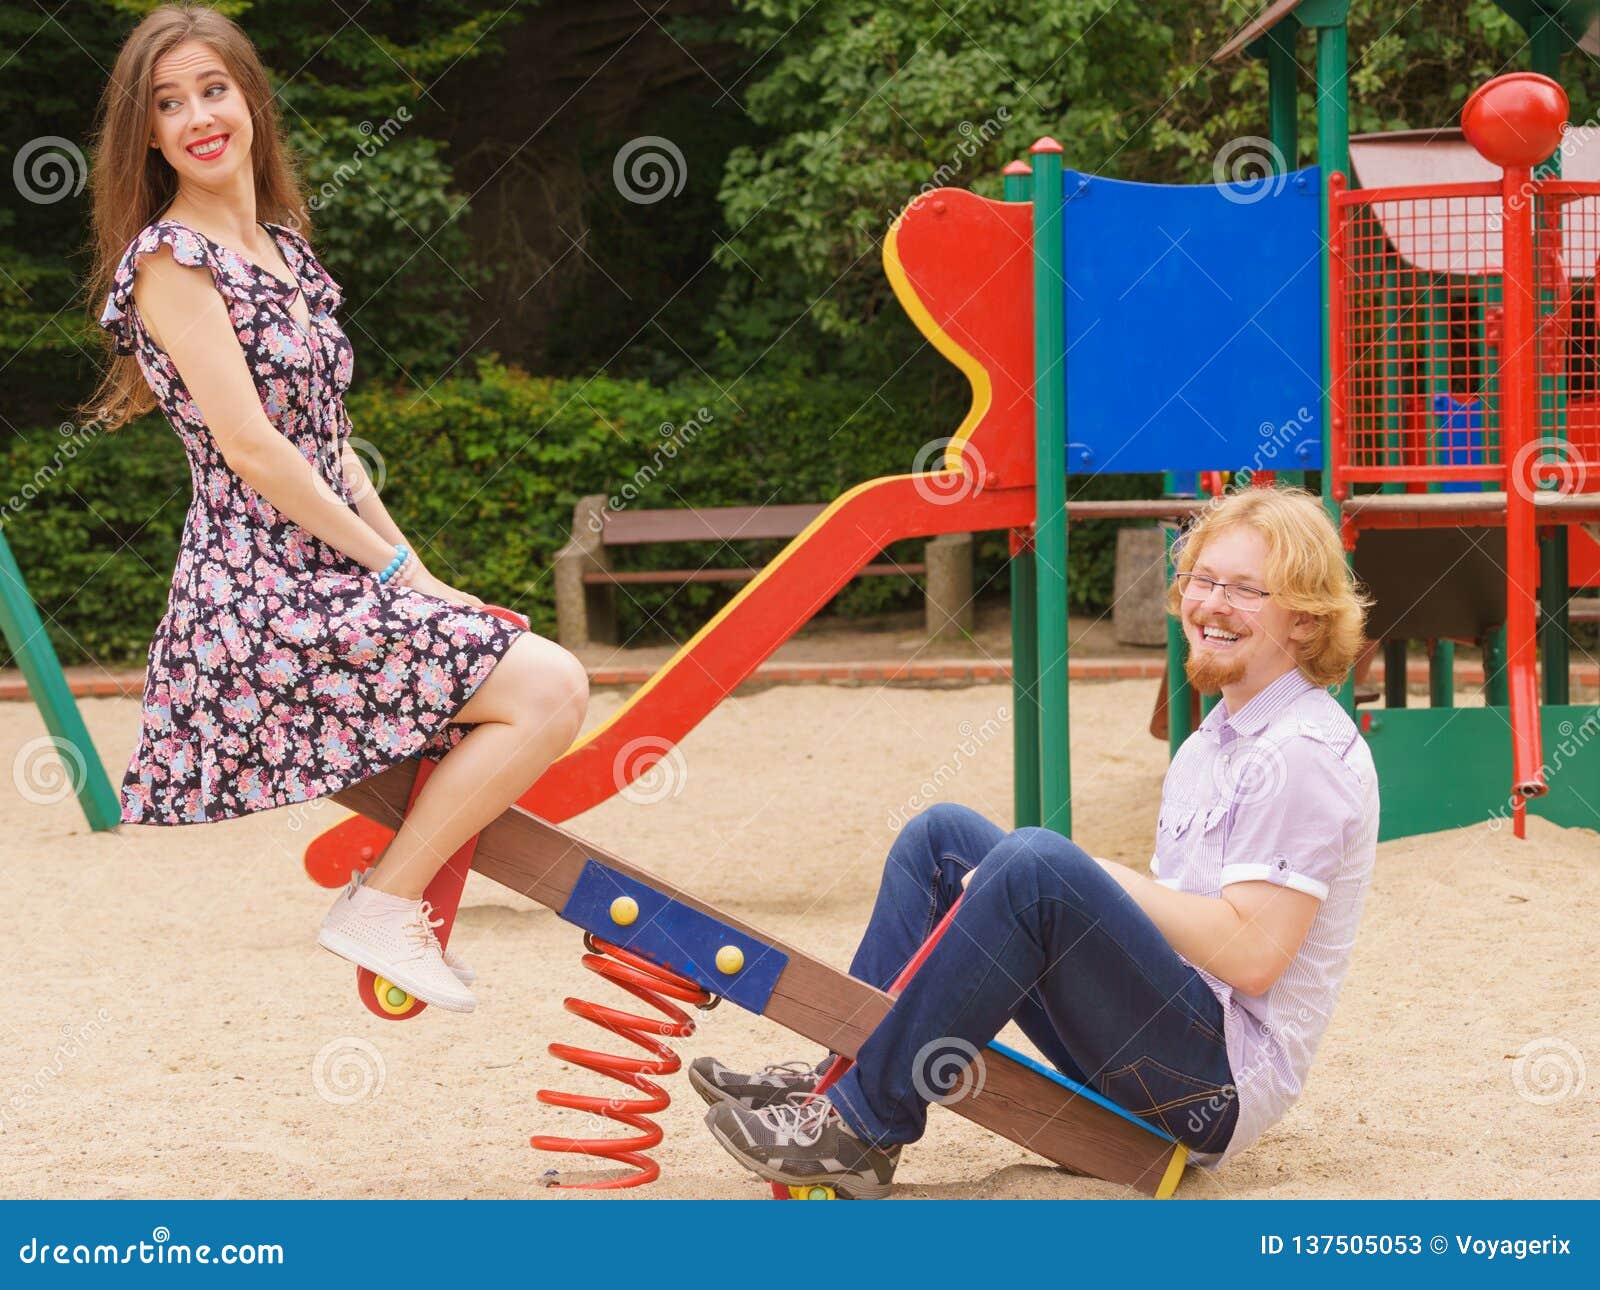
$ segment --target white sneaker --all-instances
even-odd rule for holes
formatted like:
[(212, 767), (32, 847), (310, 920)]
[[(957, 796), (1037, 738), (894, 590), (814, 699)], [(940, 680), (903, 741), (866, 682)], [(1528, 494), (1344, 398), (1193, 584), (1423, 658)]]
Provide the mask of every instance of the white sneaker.
[(353, 879), (331, 908), (318, 933), (317, 944), (386, 979), (423, 1002), (449, 1011), (470, 1012), (475, 1008), (475, 997), (447, 966), (434, 929), (441, 920), (434, 920), (431, 905), (424, 901), (407, 901), (368, 889)]
[(463, 985), (470, 986), (477, 980), (477, 974), (465, 959), (448, 947), (444, 947), (442, 955), (445, 964)]
[[(445, 946), (442, 955), (445, 964), (463, 985), (470, 986), (476, 982), (477, 974), (466, 960), (452, 949)], [(350, 881), (346, 889), (347, 894), (364, 884), (367, 870), (352, 870)], [(433, 926), (438, 926), (440, 922), (435, 922)]]

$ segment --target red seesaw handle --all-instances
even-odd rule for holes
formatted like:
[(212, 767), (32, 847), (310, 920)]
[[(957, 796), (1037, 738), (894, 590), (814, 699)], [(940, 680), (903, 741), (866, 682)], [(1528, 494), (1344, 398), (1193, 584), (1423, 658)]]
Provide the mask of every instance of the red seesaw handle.
[[(946, 932), (961, 904), (963, 896), (959, 896), (921, 946), (891, 984), (888, 991), (891, 997), (897, 997), (918, 971)], [(838, 1081), (854, 1064), (853, 1059), (836, 1056), (814, 1091), (814, 1095), (820, 1095)]]

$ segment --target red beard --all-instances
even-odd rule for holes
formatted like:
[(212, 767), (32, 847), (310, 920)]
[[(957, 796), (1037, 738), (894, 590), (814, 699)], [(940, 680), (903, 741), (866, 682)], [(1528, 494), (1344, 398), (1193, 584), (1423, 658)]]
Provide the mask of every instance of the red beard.
[(1201, 694), (1220, 693), (1223, 687), (1240, 681), (1244, 676), (1246, 665), (1243, 659), (1220, 656), (1215, 652), (1208, 650), (1198, 658), (1192, 649), (1185, 661), (1185, 668), (1190, 684)]

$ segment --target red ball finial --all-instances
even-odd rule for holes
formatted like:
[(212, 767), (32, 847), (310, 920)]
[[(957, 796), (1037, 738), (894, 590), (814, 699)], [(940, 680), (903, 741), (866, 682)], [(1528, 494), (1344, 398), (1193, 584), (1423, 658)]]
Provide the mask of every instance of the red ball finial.
[(1466, 139), (1485, 159), (1502, 168), (1529, 168), (1551, 156), (1558, 149), (1569, 112), (1568, 97), (1557, 82), (1541, 74), (1521, 72), (1498, 76), (1476, 89), (1462, 109), (1461, 124)]

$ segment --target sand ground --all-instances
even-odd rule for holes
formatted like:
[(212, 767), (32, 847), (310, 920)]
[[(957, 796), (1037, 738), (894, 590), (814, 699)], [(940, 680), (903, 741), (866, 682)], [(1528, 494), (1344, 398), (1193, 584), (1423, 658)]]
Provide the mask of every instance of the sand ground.
[[(583, 1161), (533, 1153), (530, 1132), (588, 1133), (586, 1117), (537, 1104), (539, 1087), (608, 1092), (605, 1082), (547, 1057), (546, 1042), (616, 1043), (559, 1006), (567, 993), (625, 1004), (620, 992), (579, 969), (579, 934), (552, 914), (474, 875), (456, 934), (481, 974), (478, 1013), (385, 1025), (358, 1004), (349, 967), (313, 946), (314, 929), (330, 899), (301, 875), (304, 841), (346, 813), (325, 803), (201, 827), (89, 833), (73, 798), (37, 806), (8, 785), (0, 795), (0, 902), (11, 913), (0, 1073), (0, 1195), (33, 1197), (540, 1197), (542, 1173), (559, 1163), (570, 1181), (600, 1175)], [(1592, 1197), (1600, 1195), (1600, 834), (1532, 822), (1528, 842), (1483, 826), (1383, 845), (1346, 990), (1302, 1100), (1255, 1146), (1222, 1172), (1189, 1171), (1180, 1197)], [(778, 688), (732, 698), (686, 740), (676, 794), (646, 805), (615, 798), (568, 826), (844, 968), (866, 916), (895, 819), (938, 800), (960, 801), (1009, 822), (1011, 762), (1006, 686), (949, 690)], [(1076, 838), (1094, 853), (1142, 866), (1150, 854), (1165, 748), (1145, 734), (1153, 683), (1129, 681), (1073, 687)], [(952, 1114), (935, 1110), (926, 1139), (906, 1151), (895, 1193), (905, 1197), (1110, 1197), (1122, 1189), (1068, 1175)], [(757, 1198), (765, 1193), (703, 1133), (698, 1098), (674, 1076), (658, 1184), (633, 1196)], [(814, 1055), (813, 1048), (762, 1020), (725, 1005), (679, 1051), (744, 1063)], [(115, 782), (134, 743), (138, 704), (109, 698), (82, 707)], [(0, 703), (0, 757), (12, 767), (44, 726), (30, 704)], [(614, 712), (619, 694), (596, 693), (590, 722)]]

